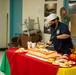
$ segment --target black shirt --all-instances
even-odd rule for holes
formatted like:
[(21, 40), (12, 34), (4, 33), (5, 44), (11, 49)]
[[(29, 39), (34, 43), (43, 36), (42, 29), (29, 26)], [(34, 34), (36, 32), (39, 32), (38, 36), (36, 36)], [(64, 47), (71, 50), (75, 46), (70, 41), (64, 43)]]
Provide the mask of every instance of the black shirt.
[[(72, 42), (71, 37), (70, 37), (66, 39), (57, 39), (52, 41), (55, 49), (56, 50), (59, 52), (61, 52), (65, 54), (71, 54), (71, 50), (68, 48), (73, 48), (73, 46)], [(70, 35), (70, 33), (68, 27), (68, 26), (63, 23), (59, 22), (58, 25), (59, 26), (55, 29), (56, 28), (51, 28), (51, 38), (53, 36), (57, 36), (63, 34), (69, 34)]]

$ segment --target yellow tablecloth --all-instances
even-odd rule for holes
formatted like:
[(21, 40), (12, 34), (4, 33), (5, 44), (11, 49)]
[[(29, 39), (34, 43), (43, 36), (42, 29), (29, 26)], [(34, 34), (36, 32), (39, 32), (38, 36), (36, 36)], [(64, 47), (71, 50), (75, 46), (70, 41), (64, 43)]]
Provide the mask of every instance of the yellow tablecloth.
[(59, 69), (56, 75), (76, 75), (76, 66), (69, 68), (59, 68)]

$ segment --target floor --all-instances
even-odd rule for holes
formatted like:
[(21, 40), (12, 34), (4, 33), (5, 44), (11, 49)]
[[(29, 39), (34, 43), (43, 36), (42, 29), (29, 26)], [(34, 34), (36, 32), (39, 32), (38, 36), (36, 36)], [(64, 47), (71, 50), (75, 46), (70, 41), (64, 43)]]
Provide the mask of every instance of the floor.
[[(2, 59), (4, 52), (5, 51), (0, 51), (0, 66), (1, 64)], [(0, 75), (4, 75), (5, 74), (0, 71)]]

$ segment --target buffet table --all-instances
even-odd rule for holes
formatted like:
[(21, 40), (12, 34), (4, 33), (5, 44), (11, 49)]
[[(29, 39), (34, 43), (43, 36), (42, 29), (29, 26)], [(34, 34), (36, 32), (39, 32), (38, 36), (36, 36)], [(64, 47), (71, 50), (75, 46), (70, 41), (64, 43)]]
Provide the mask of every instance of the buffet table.
[(1, 66), (0, 70), (6, 74), (4, 75), (76, 75), (76, 66), (75, 66), (68, 68), (61, 68), (60, 66), (56, 66), (46, 61), (41, 60), (36, 58), (31, 57), (26, 55), (26, 52), (17, 53), (14, 51), (18, 49), (16, 48), (13, 48), (9, 49), (4, 52), (4, 56), (3, 57)]

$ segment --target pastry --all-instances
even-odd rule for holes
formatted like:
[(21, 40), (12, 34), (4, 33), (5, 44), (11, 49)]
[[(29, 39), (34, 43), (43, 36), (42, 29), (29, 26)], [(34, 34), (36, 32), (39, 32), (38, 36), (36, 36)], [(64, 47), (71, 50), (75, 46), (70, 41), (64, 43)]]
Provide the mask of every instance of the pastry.
[(69, 67), (72, 66), (67, 63), (64, 63), (60, 66), (63, 67)]
[(28, 49), (28, 52), (27, 53), (41, 58), (47, 59), (52, 58), (56, 58), (62, 56), (59, 54), (55, 51), (50, 51), (43, 49), (44, 50), (38, 49)]
[(60, 59), (59, 61), (62, 63), (66, 62), (68, 60), (64, 59)]
[(59, 61), (55, 61), (51, 64), (58, 65), (61, 63)]
[(73, 64), (73, 61), (68, 61), (68, 64)]
[(16, 52), (22, 52), (26, 49), (22, 48), (20, 48), (15, 51)]
[(50, 58), (49, 60), (48, 58), (48, 62), (52, 62), (51, 63), (55, 61), (55, 59), (54, 58)]

